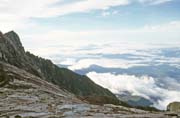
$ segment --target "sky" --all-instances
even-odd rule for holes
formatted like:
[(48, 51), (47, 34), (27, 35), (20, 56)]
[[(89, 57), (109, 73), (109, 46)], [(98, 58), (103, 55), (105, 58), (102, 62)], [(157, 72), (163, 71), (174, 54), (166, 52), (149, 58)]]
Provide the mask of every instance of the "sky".
[(159, 44), (157, 43), (180, 44), (180, 17), (179, 13), (180, 9), (180, 0), (97, 0), (33, 0), (29, 1), (25, 0), (0, 0), (0, 31), (5, 32), (12, 30), (16, 31), (20, 36), (23, 43), (26, 49), (33, 51), (39, 55), (42, 55), (40, 51), (39, 52), (35, 52), (34, 47), (44, 48), (51, 47), (56, 47), (53, 45), (70, 45), (77, 46), (82, 45), (99, 44), (106, 43), (133, 42), (154, 43)]
[[(0, 0), (0, 30), (4, 33), (13, 30), (18, 33), (25, 49), (39, 56), (50, 59), (56, 64), (65, 65), (73, 71), (86, 69), (94, 65), (102, 67), (106, 69), (112, 68), (123, 69), (130, 69), (137, 67), (142, 70), (146, 67), (155, 67), (162, 65), (160, 69), (163, 73), (167, 71), (165, 67), (174, 68), (175, 72), (178, 72), (180, 68), (180, 59), (179, 55), (180, 45), (180, 0)], [(176, 100), (180, 100), (180, 82), (177, 78), (173, 78), (165, 73), (166, 77), (158, 77), (145, 74), (138, 76), (134, 74), (106, 72), (101, 73), (94, 70), (86, 73), (93, 81), (102, 86), (111, 90), (113, 93), (117, 93), (121, 91), (129, 91), (134, 95), (139, 95), (151, 100), (152, 97), (160, 98), (156, 101), (153, 101), (155, 107), (162, 109), (164, 109), (168, 103)], [(133, 83), (139, 83), (136, 85)]]

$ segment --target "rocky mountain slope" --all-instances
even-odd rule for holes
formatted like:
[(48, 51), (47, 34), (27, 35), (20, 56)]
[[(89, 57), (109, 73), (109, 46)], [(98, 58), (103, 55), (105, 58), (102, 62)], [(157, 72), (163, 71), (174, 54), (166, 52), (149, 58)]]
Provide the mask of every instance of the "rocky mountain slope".
[[(84, 76), (79, 75), (69, 70), (63, 68), (59, 68), (50, 61), (35, 56), (27, 52), (25, 52), (17, 34), (13, 32), (10, 32), (5, 34), (0, 33), (0, 118), (64, 118), (116, 118), (114, 117), (121, 118), (165, 118), (167, 117), (164, 112), (158, 112), (146, 111), (133, 108), (129, 108), (118, 105), (104, 104), (105, 103), (119, 103), (115, 96), (107, 90), (97, 85), (88, 78)], [(103, 103), (100, 105), (94, 105), (89, 103), (89, 102), (93, 103), (94, 101)]]
[(0, 118), (116, 118), (145, 118), (143, 117), (150, 118), (169, 118), (163, 113), (157, 112), (153, 112), (145, 111), (133, 108), (130, 108), (108, 104), (100, 105), (93, 105), (86, 102), (78, 99), (74, 94), (72, 94), (65, 90), (59, 89), (59, 87), (48, 82), (36, 76), (14, 66), (7, 64), (3, 62), (0, 62)]
[(88, 96), (93, 96), (97, 97), (102, 96), (107, 99), (103, 99), (100, 101), (107, 103), (112, 103), (116, 104), (119, 102), (115, 95), (108, 90), (96, 84), (88, 78), (88, 77), (77, 74), (69, 70), (64, 68), (60, 68), (52, 63), (50, 60), (48, 60), (38, 57), (34, 55), (29, 52), (25, 52), (25, 51), (20, 41), (20, 40), (19, 36), (13, 31), (4, 34), (0, 33), (0, 61), (2, 61), (8, 63), (26, 71), (43, 79), (71, 92), (82, 98), (83, 95), (86, 98), (90, 97)]

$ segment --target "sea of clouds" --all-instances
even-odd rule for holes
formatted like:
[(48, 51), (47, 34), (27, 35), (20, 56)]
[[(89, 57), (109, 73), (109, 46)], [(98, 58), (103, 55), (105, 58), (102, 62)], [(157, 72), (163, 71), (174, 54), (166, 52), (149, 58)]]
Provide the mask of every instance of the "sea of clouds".
[[(107, 88), (114, 93), (117, 94), (121, 93), (123, 91), (127, 91), (131, 93), (133, 95), (141, 96), (153, 102), (154, 104), (153, 106), (160, 109), (165, 109), (168, 104), (173, 101), (179, 101), (180, 99), (180, 95), (179, 88), (173, 89), (164, 88), (157, 85), (156, 81), (154, 78), (146, 76), (137, 77), (133, 75), (125, 75), (127, 74), (121, 75), (116, 75), (109, 73), (102, 73), (90, 72), (86, 75), (89, 77), (96, 83), (104, 87), (105, 88)], [(167, 82), (171, 83), (171, 79)], [(178, 87), (180, 87), (180, 83), (179, 82)], [(178, 83), (173, 83), (176, 84)], [(173, 80), (172, 82), (174, 82)]]
[[(78, 46), (70, 46), (66, 45), (56, 46), (56, 48), (52, 47), (47, 48), (39, 50), (37, 49), (42, 54), (41, 56), (51, 59), (55, 63), (61, 67), (65, 67), (70, 69), (80, 74), (89, 76), (88, 77), (96, 83), (108, 89), (116, 94), (120, 94), (124, 91), (128, 91), (132, 95), (136, 95), (141, 96), (151, 101), (154, 107), (161, 109), (166, 109), (166, 106), (171, 102), (176, 101), (180, 101), (180, 64), (180, 47), (177, 45), (163, 44), (165, 45), (159, 44), (129, 43), (125, 43), (121, 43), (101, 44), (95, 45), (97, 44)], [(50, 54), (46, 52), (48, 51), (55, 52)]]

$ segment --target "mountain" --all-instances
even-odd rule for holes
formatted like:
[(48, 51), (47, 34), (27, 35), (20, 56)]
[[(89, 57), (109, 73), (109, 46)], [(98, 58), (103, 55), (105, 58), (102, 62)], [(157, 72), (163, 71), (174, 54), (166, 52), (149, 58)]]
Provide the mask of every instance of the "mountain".
[[(165, 118), (165, 112), (159, 112), (140, 110), (140, 109), (121, 106), (119, 103), (124, 103), (118, 101), (116, 97), (109, 91), (97, 85), (88, 78), (84, 76), (79, 75), (69, 70), (64, 68), (60, 68), (53, 64), (50, 60), (46, 60), (42, 58), (35, 56), (30, 53), (25, 51), (22, 45), (18, 36), (15, 32), (12, 31), (5, 34), (0, 33), (0, 117), (5, 118), (57, 118), (62, 117), (69, 118), (80, 118), (78, 117), (88, 118), (92, 117), (95, 118), (99, 118), (103, 117), (110, 118), (116, 117), (133, 118), (145, 117), (150, 118)], [(89, 103), (102, 104), (100, 105), (94, 105)], [(119, 105), (112, 105), (114, 103)], [(104, 104), (106, 103), (111, 103), (111, 104)]]
[(143, 97), (139, 96), (132, 95), (128, 93), (125, 93), (121, 94), (116, 94), (117, 98), (121, 99), (120, 100), (125, 102), (132, 106), (139, 107), (137, 106), (142, 107), (148, 107), (153, 105), (153, 103), (149, 100)]
[(165, 113), (161, 112), (146, 111), (134, 108), (129, 108), (118, 105), (113, 105), (109, 104), (99, 105), (88, 104), (87, 102), (80, 100), (73, 94), (63, 89), (61, 89), (57, 86), (44, 80), (43, 79), (32, 74), (22, 69), (20, 69), (14, 66), (0, 61), (0, 117), (3, 118), (63, 118), (81, 118), (79, 117), (88, 118), (111, 118), (115, 117), (134, 118), (144, 117), (151, 118), (161, 118), (165, 117)]
[(95, 71), (95, 72), (100, 73), (108, 73), (108, 72), (116, 74), (123, 74), (134, 75), (139, 76), (146, 75), (156, 78), (163, 78), (167, 77), (177, 79), (175, 80), (179, 80), (180, 76), (180, 72), (179, 74), (180, 69), (177, 67), (172, 66), (167, 64), (160, 64), (158, 65), (154, 65), (142, 66), (138, 66), (126, 68), (125, 69), (123, 68), (111, 68), (103, 67), (96, 65), (91, 65), (90, 67), (77, 70), (75, 70), (75, 72), (82, 75), (86, 75), (87, 73)]
[(116, 117), (118, 112), (120, 117), (121, 113), (125, 114), (123, 115), (130, 114), (134, 113), (139, 114), (139, 113), (144, 114), (150, 113), (148, 111), (140, 110), (134, 108), (130, 109), (120, 106), (106, 105), (102, 106), (89, 104), (87, 102), (80, 100), (73, 94), (65, 90), (61, 89), (57, 86), (46, 81), (22, 69), (20, 69), (12, 65), (0, 61), (0, 117), (3, 118), (12, 118), (10, 117), (17, 118), (56, 118), (63, 117), (67, 118), (71, 117), (76, 118), (89, 116), (97, 118), (102, 117)]
[(59, 89), (58, 86), (56, 86), (36, 76), (16, 67), (9, 64), (3, 63), (5, 62), (0, 62), (0, 117), (7, 118), (11, 116), (16, 118), (18, 114), (19, 115), (24, 117), (27, 116), (36, 116), (40, 117), (51, 116), (54, 111), (55, 113), (55, 109), (54, 107), (59, 105), (63, 106), (65, 104), (67, 105), (72, 103), (77, 104), (82, 104), (83, 102), (75, 97), (76, 96), (67, 91)]
[(8, 63), (26, 71), (47, 81), (59, 86), (60, 88), (68, 90), (68, 91), (73, 93), (83, 99), (83, 97), (87, 98), (90, 96), (99, 97), (103, 97), (107, 98), (103, 100), (106, 100), (101, 102), (104, 102), (117, 104), (119, 102), (115, 95), (108, 90), (96, 84), (86, 76), (80, 75), (73, 72), (65, 68), (61, 68), (52, 63), (51, 61), (34, 55), (29, 52), (25, 52), (24, 47), (23, 47), (19, 37), (14, 31), (10, 31), (10, 32), (4, 34), (4, 36), (1, 32), (0, 39), (0, 61), (2, 61)]

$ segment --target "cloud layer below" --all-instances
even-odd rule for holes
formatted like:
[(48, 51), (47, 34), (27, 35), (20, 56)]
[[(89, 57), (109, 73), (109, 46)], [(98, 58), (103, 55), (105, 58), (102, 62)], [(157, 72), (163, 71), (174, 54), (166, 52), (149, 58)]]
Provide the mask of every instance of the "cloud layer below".
[[(86, 75), (89, 77), (96, 83), (112, 91), (112, 92), (117, 94), (123, 92), (123, 91), (127, 91), (131, 93), (133, 95), (141, 96), (152, 101), (154, 103), (153, 107), (154, 106), (160, 109), (166, 109), (166, 107), (170, 102), (174, 101), (178, 101), (180, 97), (180, 93), (179, 90), (170, 90), (159, 87), (156, 82), (155, 78), (150, 77), (146, 76), (137, 77), (132, 75), (116, 75), (109, 73), (102, 73), (90, 72)], [(171, 83), (171, 80), (168, 81)]]

